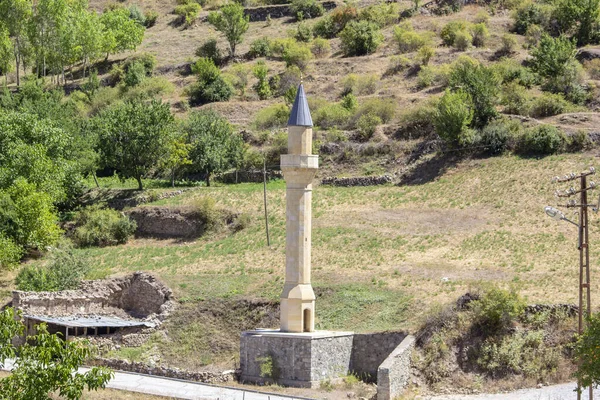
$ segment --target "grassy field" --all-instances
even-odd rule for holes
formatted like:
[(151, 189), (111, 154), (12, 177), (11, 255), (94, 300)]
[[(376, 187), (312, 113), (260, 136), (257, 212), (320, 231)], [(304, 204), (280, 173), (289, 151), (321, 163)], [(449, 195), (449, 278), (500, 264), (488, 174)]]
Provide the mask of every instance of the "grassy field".
[[(317, 328), (361, 331), (400, 330), (415, 331), (428, 313), (454, 301), (461, 295), (485, 282), (492, 282), (504, 287), (514, 286), (532, 303), (576, 303), (578, 272), (575, 228), (568, 224), (555, 222), (544, 215), (543, 206), (556, 203), (550, 177), (584, 169), (596, 162), (594, 154), (550, 156), (542, 160), (518, 158), (513, 156), (468, 160), (447, 166), (439, 178), (417, 185), (344, 188), (315, 186), (313, 202), (313, 282), (317, 296)], [(271, 247), (266, 246), (261, 184), (245, 184), (194, 189), (174, 198), (159, 201), (150, 205), (194, 207), (200, 197), (211, 196), (220, 207), (251, 215), (250, 226), (235, 234), (225, 230), (192, 241), (137, 239), (123, 246), (76, 250), (93, 265), (90, 279), (142, 270), (154, 272), (173, 289), (181, 306), (167, 326), (168, 336), (156, 335), (142, 348), (121, 350), (121, 356), (142, 361), (152, 356), (180, 366), (197, 368), (210, 364), (231, 366), (236, 364), (239, 330), (265, 325), (277, 326), (276, 302), (283, 286), (285, 247), (285, 183), (276, 180), (267, 185)], [(599, 231), (599, 219), (591, 215), (592, 267), (600, 255), (600, 247), (592, 245)], [(592, 275), (592, 290), (597, 291), (600, 286)]]

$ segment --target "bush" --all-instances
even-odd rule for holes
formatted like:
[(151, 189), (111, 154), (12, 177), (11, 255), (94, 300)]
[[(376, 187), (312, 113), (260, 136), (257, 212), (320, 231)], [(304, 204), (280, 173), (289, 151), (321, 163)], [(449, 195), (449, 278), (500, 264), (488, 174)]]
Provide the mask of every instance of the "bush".
[(485, 127), (484, 127), (480, 134), (480, 145), (484, 147), (484, 153), (491, 155), (496, 155), (501, 154), (508, 150), (514, 140), (519, 134), (522, 128), (521, 122), (507, 119), (500, 119), (493, 121)]
[(303, 22), (298, 25), (298, 26), (296, 31), (294, 35), (294, 37), (297, 41), (302, 42), (308, 43), (309, 42), (313, 39), (313, 35), (312, 30), (310, 26)]
[(435, 50), (433, 47), (429, 46), (423, 46), (418, 50), (417, 57), (421, 65), (426, 66), (428, 65), (431, 59), (435, 54)]
[(205, 58), (200, 58), (192, 67), (192, 72), (197, 75), (197, 82), (189, 87), (188, 92), (190, 96), (190, 103), (193, 105), (199, 105), (212, 102), (226, 101), (230, 99), (233, 95), (234, 90), (230, 83), (226, 82), (223, 78), (219, 69), (217, 68), (212, 60)]
[(355, 6), (346, 5), (345, 6), (337, 7), (329, 14), (316, 23), (313, 27), (314, 34), (319, 37), (331, 39), (336, 37), (345, 27), (349, 22), (358, 18), (358, 12)]
[(159, 15), (156, 11), (152, 10), (149, 10), (145, 15), (146, 22), (145, 25), (146, 28), (150, 28), (154, 26), (155, 25)]
[(555, 154), (561, 149), (566, 141), (564, 133), (559, 129), (551, 125), (540, 125), (526, 130), (520, 141), (518, 150), (521, 154), (544, 155)]
[(254, 66), (253, 71), (254, 76), (258, 79), (258, 82), (253, 86), (258, 95), (260, 100), (265, 100), (271, 96), (271, 88), (269, 84), (267, 76), (269, 71), (267, 66), (265, 62), (261, 60)]
[(527, 29), (525, 35), (525, 39), (526, 47), (529, 48), (538, 46), (539, 43), (544, 32), (543, 28), (538, 25), (530, 25)]
[(363, 115), (369, 114), (377, 116), (381, 119), (383, 123), (389, 123), (395, 115), (396, 107), (396, 103), (390, 99), (380, 98), (370, 98), (361, 103), (357, 111), (356, 117), (360, 118), (359, 117)]
[(88, 207), (77, 214), (75, 218), (75, 229), (73, 233), (73, 240), (79, 247), (102, 246), (108, 246), (126, 243), (134, 233), (137, 227), (136, 223), (121, 213), (117, 211), (109, 209), (102, 209), (98, 207)]
[(438, 105), (436, 114), (433, 121), (436, 132), (441, 138), (452, 146), (464, 146), (472, 143), (472, 133), (468, 128), (473, 118), (473, 105), (470, 96), (465, 92), (461, 90), (454, 92), (447, 90)]
[(552, 6), (540, 4), (532, 1), (525, 1), (517, 8), (513, 14), (514, 23), (513, 30), (519, 34), (525, 34), (531, 25), (538, 25), (546, 28), (549, 24), (552, 10)]
[(465, 31), (460, 31), (456, 33), (454, 42), (454, 46), (457, 50), (461, 51), (465, 51), (469, 49), (473, 40), (473, 38), (469, 32)]
[(399, 120), (402, 132), (406, 133), (409, 138), (418, 137), (425, 137), (434, 131), (433, 121), (437, 112), (437, 106), (431, 102), (426, 103), (409, 109), (400, 115)]
[(137, 54), (127, 58), (123, 65), (123, 71), (127, 71), (133, 63), (141, 63), (144, 67), (147, 76), (151, 76), (156, 65), (156, 59), (154, 55), (150, 53), (140, 53), (142, 54)]
[(0, 233), (0, 268), (5, 270), (12, 269), (17, 266), (23, 255), (23, 251), (22, 247), (18, 246), (13, 240), (7, 237), (2, 233)]
[(383, 40), (383, 36), (380, 31), (378, 25), (367, 21), (350, 21), (339, 35), (342, 42), (342, 50), (346, 56), (359, 56), (369, 54), (375, 52)]
[(487, 25), (489, 21), (490, 17), (490, 15), (484, 10), (480, 10), (475, 17), (474, 21), (475, 21), (476, 24), (482, 24)]
[(396, 3), (383, 3), (379, 4), (373, 5), (364, 8), (360, 11), (359, 18), (361, 20), (372, 22), (376, 24), (381, 28), (395, 23), (398, 21), (399, 13), (399, 5)]
[(132, 88), (128, 87), (126, 91), (121, 93), (121, 99), (125, 101), (140, 101), (153, 99), (162, 95), (167, 95), (173, 93), (175, 89), (175, 85), (165, 78), (161, 77), (145, 78), (140, 84)]
[(508, 58), (501, 59), (501, 61), (491, 65), (490, 67), (500, 79), (502, 83), (508, 83), (515, 82), (525, 87), (530, 88), (539, 82), (538, 77), (527, 68), (523, 66), (516, 60)]
[(137, 61), (130, 64), (126, 72), (123, 80), (124, 84), (128, 87), (133, 87), (139, 85), (146, 77), (146, 72), (144, 66), (141, 62)]
[(596, 80), (600, 79), (600, 59), (591, 59), (593, 60), (589, 60), (585, 61), (583, 65), (585, 69), (591, 78)]
[(388, 67), (385, 74), (395, 74), (404, 70), (411, 66), (411, 61), (407, 57), (403, 56), (391, 56)]
[(222, 212), (217, 209), (215, 200), (211, 197), (200, 197), (194, 200), (193, 205), (193, 209), (198, 213), (199, 217), (204, 223), (206, 231), (212, 231), (216, 230), (222, 226), (224, 221)]
[(238, 232), (249, 227), (251, 223), (252, 220), (250, 214), (244, 213), (240, 213), (234, 220), (231, 227), (233, 232)]
[(315, 0), (292, 0), (290, 7), (297, 20), (309, 19), (318, 17), (323, 15), (324, 9), (322, 5)]
[(529, 115), (529, 110), (530, 106), (529, 101), (529, 96), (526, 89), (516, 82), (510, 82), (502, 86), (501, 99), (500, 103), (505, 107), (503, 112), (510, 114), (525, 115)]
[(440, 36), (443, 42), (447, 46), (453, 46), (455, 43), (456, 35), (460, 32), (465, 32), (468, 30), (469, 26), (468, 22), (458, 20), (460, 21), (452, 21), (445, 25), (442, 29)]
[(313, 58), (312, 53), (308, 47), (304, 44), (296, 42), (291, 42), (283, 51), (282, 55), (287, 67), (294, 66), (298, 67), (300, 70), (304, 70), (308, 67), (308, 62)]
[(416, 51), (425, 46), (430, 46), (432, 43), (432, 38), (429, 32), (421, 34), (414, 31), (410, 22), (406, 22), (394, 28), (394, 38), (398, 45), (399, 51), (402, 53), (406, 53)]
[(504, 34), (501, 39), (501, 44), (502, 42), (501, 48), (499, 49), (499, 53), (508, 55), (514, 53), (518, 43), (515, 36), (510, 34)]
[(363, 114), (358, 120), (357, 125), (361, 140), (366, 141), (370, 139), (373, 135), (378, 125), (379, 125), (383, 122), (379, 116), (372, 114)]
[(328, 104), (317, 109), (313, 114), (314, 124), (323, 129), (327, 129), (346, 126), (352, 114), (352, 113), (340, 104)]
[(568, 137), (568, 150), (571, 152), (577, 152), (593, 148), (594, 144), (587, 132), (583, 130), (579, 130)]
[(285, 127), (287, 122), (290, 115), (290, 109), (284, 104), (276, 104), (262, 109), (258, 112), (254, 118), (254, 126), (258, 129), (265, 129), (280, 128)]
[(504, 329), (512, 327), (516, 318), (520, 317), (523, 313), (526, 305), (524, 301), (515, 290), (506, 290), (493, 287), (485, 289), (478, 300), (471, 302), (471, 307), (474, 312), (476, 323), (486, 331), (490, 335), (496, 334)]
[(582, 334), (577, 339), (575, 347), (575, 356), (577, 361), (578, 367), (577, 371), (575, 375), (581, 382), (582, 386), (587, 387), (593, 385), (597, 385), (600, 380), (600, 314), (593, 314), (587, 322), (587, 326)]
[(77, 289), (85, 275), (90, 268), (87, 262), (68, 249), (54, 249), (50, 254), (50, 260), (46, 266), (28, 265), (21, 269), (15, 280), (16, 285), (18, 290), (27, 291), (56, 291)]
[(349, 74), (342, 79), (342, 88), (343, 86), (342, 96), (352, 93), (359, 95), (369, 95), (374, 93), (377, 89), (379, 78), (375, 75), (363, 75)]
[(477, 47), (484, 47), (490, 35), (487, 27), (485, 23), (479, 23), (472, 26), (471, 30), (472, 36), (472, 44)]
[(342, 107), (343, 107), (352, 112), (356, 110), (358, 107), (358, 100), (351, 92), (343, 97), (341, 103)]
[(249, 53), (250, 58), (252, 59), (260, 57), (269, 57), (272, 55), (271, 46), (271, 41), (267, 38), (260, 38), (256, 39), (251, 43)]
[(435, 72), (435, 67), (429, 66), (423, 66), (419, 71), (417, 78), (417, 88), (422, 89), (429, 87), (434, 84), (436, 75)]
[(195, 53), (198, 57), (202, 58), (206, 58), (212, 60), (215, 65), (220, 65), (223, 59), (222, 54), (217, 44), (217, 40), (214, 38), (210, 38), (205, 42), (197, 49)]
[(470, 59), (458, 59), (452, 66), (450, 77), (450, 86), (455, 89), (464, 90), (470, 97), (473, 103), (474, 110), (473, 125), (476, 127), (483, 127), (492, 119), (496, 117), (497, 113), (495, 108), (499, 90), (499, 80), (493, 70), (480, 64), (475, 63)]
[(174, 13), (179, 16), (184, 24), (188, 27), (192, 25), (196, 21), (199, 16), (200, 12), (202, 11), (202, 7), (198, 3), (194, 2), (191, 2), (186, 4), (180, 5), (175, 8)]
[(140, 25), (145, 26), (146, 24), (146, 18), (144, 14), (141, 10), (137, 5), (134, 4), (129, 6), (129, 14), (130, 12), (129, 18), (134, 20), (138, 22)]
[(313, 55), (317, 58), (322, 58), (327, 56), (331, 51), (331, 47), (328, 40), (327, 39), (319, 38), (315, 38), (311, 44), (311, 45), (310, 49)]
[(529, 110), (529, 115), (536, 118), (552, 116), (568, 112), (573, 106), (559, 94), (544, 93), (540, 96), (538, 96), (533, 100)]
[(239, 91), (240, 96), (245, 96), (246, 90), (248, 83), (248, 79), (249, 69), (246, 65), (242, 64), (235, 64), (230, 68), (229, 72), (232, 78), (232, 82), (231, 83), (234, 88)]

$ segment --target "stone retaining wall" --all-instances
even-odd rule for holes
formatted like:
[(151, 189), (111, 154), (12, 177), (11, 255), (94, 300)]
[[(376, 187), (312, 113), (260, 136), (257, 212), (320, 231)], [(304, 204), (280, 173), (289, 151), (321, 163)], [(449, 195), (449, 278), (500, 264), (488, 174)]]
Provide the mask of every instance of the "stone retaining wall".
[(361, 334), (355, 334), (353, 339), (351, 365), (350, 369), (362, 379), (366, 381), (376, 381), (379, 367), (401, 342), (406, 338), (407, 334), (403, 332), (381, 332), (383, 333)]
[(136, 235), (163, 238), (186, 238), (199, 237), (205, 232), (206, 224), (204, 220), (200, 214), (192, 210), (174, 209), (167, 207), (141, 207), (127, 211), (125, 214), (137, 223)]
[[(291, 9), (290, 4), (281, 4), (279, 5), (272, 5), (257, 7), (245, 8), (244, 11), (245, 15), (249, 16), (249, 22), (266, 21), (268, 16), (272, 18), (292, 17), (293, 13)], [(326, 11), (336, 8), (339, 5), (334, 1), (329, 0), (321, 2), (321, 3)]]
[(408, 382), (410, 371), (411, 353), (415, 344), (415, 337), (408, 335), (399, 345), (385, 360), (378, 368), (377, 377), (377, 400), (391, 400), (400, 396)]
[(322, 179), (321, 184), (326, 185), (345, 187), (362, 186), (369, 186), (382, 185), (390, 183), (393, 181), (392, 177), (388, 175), (381, 176), (373, 176), (359, 177), (341, 178), (329, 177)]
[(128, 198), (121, 198), (109, 199), (106, 204), (111, 208), (118, 210), (122, 210), (127, 207), (135, 207), (139, 205), (155, 201), (162, 199), (172, 198), (178, 196), (187, 191), (192, 189), (183, 189), (174, 191), (167, 192), (156, 195), (144, 195)]
[(88, 362), (92, 366), (105, 366), (120, 371), (131, 372), (156, 376), (214, 384), (232, 382), (235, 377), (235, 371), (213, 372), (206, 371), (200, 372), (195, 372), (160, 366), (151, 366), (141, 363), (118, 359), (97, 358)]
[[(247, 182), (254, 183), (262, 183), (264, 179), (262, 170), (257, 170), (253, 171), (234, 171), (225, 173), (218, 176), (215, 179), (223, 183), (231, 184), (236, 183), (243, 183)], [(275, 179), (282, 179), (283, 175), (281, 171), (277, 170), (267, 170), (267, 181)]]

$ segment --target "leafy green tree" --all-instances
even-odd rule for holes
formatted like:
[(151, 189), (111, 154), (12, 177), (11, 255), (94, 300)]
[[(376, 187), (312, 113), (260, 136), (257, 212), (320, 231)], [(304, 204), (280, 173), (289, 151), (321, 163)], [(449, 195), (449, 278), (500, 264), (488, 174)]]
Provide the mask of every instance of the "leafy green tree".
[(469, 95), (465, 92), (461, 90), (454, 92), (447, 90), (438, 105), (434, 120), (434, 124), (436, 132), (440, 137), (453, 146), (464, 146), (472, 143), (473, 136), (472, 131), (468, 128), (474, 116), (473, 108), (473, 104)]
[(113, 10), (109, 10), (103, 13), (99, 20), (103, 24), (102, 37), (102, 48), (107, 60), (110, 54), (114, 54), (128, 50), (135, 50), (141, 43), (143, 39), (145, 30), (143, 26), (138, 23), (135, 19), (130, 19), (130, 10), (123, 8), (118, 8)]
[(554, 14), (555, 19), (560, 26), (562, 33), (574, 32), (578, 45), (583, 46), (588, 44), (592, 41), (595, 30), (600, 17), (600, 0), (560, 0), (556, 2)]
[(133, 178), (137, 180), (139, 190), (143, 190), (142, 178), (152, 169), (160, 165), (162, 159), (168, 155), (167, 149), (170, 138), (170, 132), (174, 119), (170, 111), (169, 104), (158, 101), (153, 101), (149, 103), (136, 101), (122, 103), (105, 110), (96, 117), (94, 128), (98, 135), (99, 150), (103, 165), (116, 169), (120, 179)]
[(177, 174), (184, 166), (192, 164), (192, 162), (189, 158), (189, 153), (191, 148), (190, 144), (186, 143), (184, 135), (177, 133), (171, 139), (168, 145), (168, 156), (163, 159), (162, 168), (167, 169), (170, 173), (172, 187), (175, 187), (175, 179)]
[(11, 307), (0, 312), (0, 364), (4, 363), (7, 359), (19, 355), (9, 376), (0, 380), (0, 398), (15, 400), (47, 400), (50, 395), (55, 393), (62, 398), (69, 400), (76, 400), (81, 399), (84, 390), (96, 390), (104, 388), (113, 375), (112, 371), (103, 367), (95, 367), (83, 374), (76, 371), (92, 353), (91, 346), (87, 343), (71, 341), (67, 343), (56, 334), (49, 334), (45, 324), (38, 325), (36, 334), (29, 337), (29, 341), (22, 345), (14, 346), (11, 339), (24, 333), (24, 326)]
[(359, 56), (369, 54), (375, 52), (379, 46), (383, 41), (383, 36), (378, 25), (372, 22), (366, 21), (350, 21), (340, 33), (339, 36), (342, 42), (342, 48), (346, 56)]
[(17, 77), (17, 86), (20, 86), (20, 68), (23, 67), (26, 60), (29, 43), (27, 39), (27, 26), (30, 20), (32, 13), (32, 2), (29, 0), (2, 0), (0, 3), (0, 20), (8, 30), (13, 42), (13, 53), (15, 61)]
[(256, 64), (253, 69), (253, 74), (259, 81), (253, 86), (258, 95), (260, 100), (265, 100), (271, 96), (271, 89), (268, 80), (268, 75), (267, 77), (269, 71), (268, 67), (264, 61), (260, 60)]
[(219, 69), (212, 60), (205, 58), (201, 58), (192, 66), (192, 70), (197, 76), (197, 82), (191, 86), (188, 90), (190, 97), (190, 103), (193, 105), (198, 105), (213, 102), (228, 101), (233, 95), (234, 91), (232, 85), (223, 78)]
[(204, 173), (207, 186), (210, 186), (210, 179), (213, 174), (222, 172), (239, 164), (243, 158), (244, 148), (242, 136), (234, 132), (232, 127), (227, 120), (212, 110), (202, 110), (191, 114), (189, 118), (183, 125), (183, 131), (187, 136), (187, 141), (191, 144), (190, 157), (192, 164), (192, 168), (196, 171)]
[(5, 75), (5, 84), (7, 83), (6, 78), (12, 67), (13, 49), (12, 43), (9, 36), (9, 31), (4, 25), (0, 23), (0, 75)]
[(235, 57), (236, 46), (242, 42), (243, 36), (249, 28), (249, 16), (245, 16), (243, 6), (236, 2), (230, 2), (220, 8), (219, 12), (211, 12), (208, 17), (208, 21), (219, 31), (224, 34), (230, 46), (230, 53), (231, 57)]
[(575, 347), (575, 354), (577, 361), (578, 369), (575, 375), (584, 387), (588, 387), (592, 385), (597, 386), (600, 384), (600, 314), (594, 314), (587, 322), (587, 326), (582, 335), (579, 336)]
[(75, 22), (76, 31), (75, 40), (76, 55), (78, 59), (82, 61), (83, 65), (83, 75), (85, 78), (85, 73), (89, 66), (95, 62), (106, 49), (105, 44), (102, 38), (105, 33), (103, 30), (103, 25), (99, 17), (95, 11), (90, 11), (83, 9), (75, 13)]
[(17, 266), (23, 254), (23, 249), (15, 243), (13, 239), (7, 237), (2, 233), (0, 233), (0, 269), (11, 269)]

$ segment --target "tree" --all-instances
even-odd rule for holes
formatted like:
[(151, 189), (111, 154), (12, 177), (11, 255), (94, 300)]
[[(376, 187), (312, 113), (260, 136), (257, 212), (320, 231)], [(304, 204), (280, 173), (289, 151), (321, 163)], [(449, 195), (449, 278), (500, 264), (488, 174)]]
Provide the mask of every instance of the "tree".
[(249, 16), (244, 15), (244, 8), (238, 2), (230, 2), (220, 8), (219, 12), (211, 12), (208, 17), (208, 21), (219, 31), (224, 34), (230, 46), (230, 53), (231, 57), (235, 57), (236, 45), (242, 42), (242, 38), (249, 26)]
[(189, 158), (189, 154), (191, 146), (187, 143), (186, 144), (184, 136), (178, 133), (172, 137), (168, 145), (168, 155), (163, 161), (162, 167), (170, 171), (172, 187), (175, 187), (175, 178), (178, 171), (180, 169), (184, 166), (192, 164), (192, 162)]
[(164, 157), (168, 156), (168, 146), (170, 139), (170, 132), (174, 119), (170, 111), (169, 104), (154, 100), (149, 103), (138, 101), (126, 102), (112, 107), (104, 111), (96, 118), (93, 129), (98, 133), (99, 150), (103, 164), (107, 167), (114, 168), (121, 179), (132, 178), (137, 180), (139, 190), (143, 190), (142, 178), (152, 169), (159, 166)]
[(2, 0), (0, 3), (0, 22), (3, 22), (8, 30), (13, 42), (13, 54), (15, 61), (17, 76), (17, 86), (20, 86), (20, 68), (26, 61), (28, 48), (27, 33), (27, 26), (30, 20), (32, 13), (32, 2), (29, 0)]
[(469, 126), (473, 118), (473, 105), (470, 96), (465, 92), (461, 90), (454, 92), (447, 90), (437, 106), (437, 111), (434, 118), (434, 124), (436, 132), (443, 139), (451, 145), (455, 145), (462, 146), (470, 144), (472, 140), (472, 134), (470, 134)]
[(51, 394), (56, 393), (62, 398), (70, 400), (77, 400), (81, 398), (84, 389), (93, 390), (104, 388), (113, 375), (112, 371), (103, 367), (95, 367), (83, 374), (76, 371), (92, 353), (89, 344), (81, 342), (65, 342), (56, 334), (49, 334), (45, 324), (38, 325), (36, 334), (29, 337), (29, 341), (22, 345), (18, 346), (13, 345), (12, 341), (14, 337), (22, 335), (24, 331), (24, 326), (19, 317), (10, 307), (0, 312), (0, 364), (4, 363), (7, 359), (19, 355), (9, 376), (0, 380), (0, 398), (15, 400), (47, 400)]
[(75, 46), (78, 58), (83, 62), (83, 76), (85, 77), (86, 69), (100, 56), (103, 51), (103, 43), (102, 36), (104, 33), (102, 24), (99, 17), (95, 11), (90, 11), (83, 9), (75, 13), (76, 39)]
[(102, 51), (107, 54), (105, 60), (107, 60), (110, 54), (118, 53), (127, 50), (135, 50), (141, 43), (143, 39), (145, 30), (143, 26), (139, 24), (136, 20), (130, 18), (130, 10), (123, 8), (116, 8), (118, 9), (109, 10), (103, 13), (99, 20), (103, 24), (102, 39)]
[(5, 85), (6, 83), (6, 78), (8, 73), (11, 69), (13, 55), (12, 52), (13, 47), (9, 36), (9, 32), (7, 28), (0, 22), (0, 75), (5, 75)]
[(567, 33), (573, 31), (577, 39), (577, 45), (582, 46), (587, 45), (592, 41), (595, 27), (599, 20), (600, 14), (600, 0), (559, 0), (556, 5), (554, 16), (563, 33)]
[(202, 110), (191, 114), (189, 118), (183, 125), (183, 130), (191, 147), (190, 154), (190, 158), (192, 162), (192, 168), (197, 171), (205, 174), (206, 184), (210, 187), (210, 179), (212, 174), (222, 172), (237, 165), (243, 159), (244, 145), (241, 135), (234, 132), (232, 127), (227, 120), (212, 110)]

